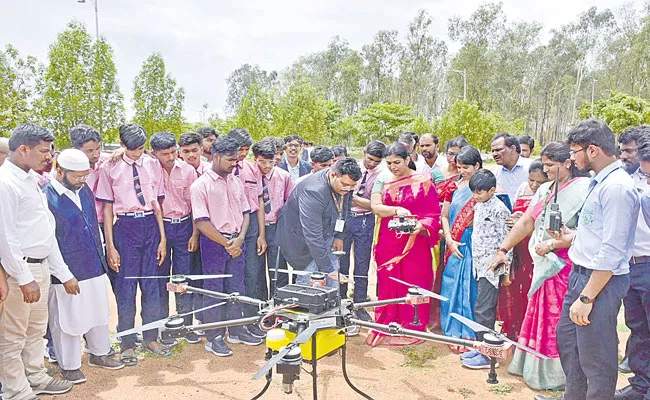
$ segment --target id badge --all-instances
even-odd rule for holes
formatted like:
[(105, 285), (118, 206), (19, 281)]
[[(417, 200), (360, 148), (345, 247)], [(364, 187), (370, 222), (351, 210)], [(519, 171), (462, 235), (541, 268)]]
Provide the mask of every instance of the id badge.
[(335, 226), (335, 232), (342, 233), (344, 230), (345, 220), (341, 219), (337, 219)]

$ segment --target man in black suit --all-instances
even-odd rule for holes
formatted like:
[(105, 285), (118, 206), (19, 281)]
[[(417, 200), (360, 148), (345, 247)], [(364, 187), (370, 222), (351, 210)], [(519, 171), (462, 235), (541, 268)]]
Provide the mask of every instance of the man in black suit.
[(285, 152), (285, 156), (278, 166), (283, 169), (289, 172), (291, 176), (292, 182), (294, 182), (300, 177), (308, 174), (313, 169), (310, 163), (299, 158), (303, 141), (301, 137), (297, 135), (289, 135), (284, 139), (286, 151)]
[[(302, 181), (292, 192), (280, 213), (277, 225), (277, 234), (282, 254), (295, 270), (318, 271), (328, 274), (327, 284), (331, 287), (338, 287), (338, 260), (331, 254), (331, 250), (342, 250), (345, 225), (345, 221), (349, 214), (352, 201), (352, 192), (361, 176), (361, 171), (357, 162), (352, 158), (345, 158), (340, 160), (330, 168), (315, 173), (312, 178)], [(298, 276), (297, 283), (308, 284), (310, 277)]]

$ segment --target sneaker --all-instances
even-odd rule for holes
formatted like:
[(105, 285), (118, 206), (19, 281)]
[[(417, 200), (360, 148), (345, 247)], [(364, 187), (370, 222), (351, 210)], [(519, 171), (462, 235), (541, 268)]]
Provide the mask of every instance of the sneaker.
[(355, 311), (356, 317), (357, 318), (363, 321), (369, 322), (373, 322), (373, 319), (368, 312), (364, 309), (359, 309)]
[(66, 393), (72, 389), (74, 385), (73, 383), (65, 380), (56, 379), (52, 378), (47, 384), (36, 386), (32, 386), (32, 390), (34, 395), (45, 394), (53, 395)]
[(356, 336), (359, 335), (360, 331), (360, 327), (356, 325), (350, 325), (345, 331), (345, 335), (348, 337)]
[[(115, 349), (112, 347), (110, 347), (109, 353), (106, 355), (110, 356), (114, 356), (116, 353)], [(91, 353), (86, 343), (84, 346), (83, 352), (86, 354), (91, 354)]]
[(257, 338), (258, 338), (262, 339), (266, 337), (266, 333), (264, 330), (260, 329), (258, 325), (254, 324), (246, 327), (246, 328), (251, 335)]
[(48, 362), (53, 363), (51, 364), (56, 364), (58, 363), (55, 352), (53, 347), (48, 347), (46, 346), (44, 354), (44, 358), (48, 360)]
[(250, 334), (247, 330), (242, 328), (229, 332), (227, 340), (230, 343), (237, 344), (241, 343), (250, 346), (257, 346), (262, 344), (263, 340)]
[(192, 344), (196, 344), (201, 342), (201, 337), (197, 334), (194, 332), (187, 332), (184, 338), (188, 343)]
[(88, 364), (94, 367), (100, 367), (105, 369), (114, 370), (118, 370), (124, 368), (125, 364), (121, 361), (114, 358), (109, 354), (102, 356), (91, 355)]
[(225, 357), (230, 356), (233, 354), (231, 349), (229, 347), (225, 342), (222, 336), (217, 336), (211, 341), (207, 341), (205, 345), (205, 350), (214, 354), (219, 357)]
[(473, 349), (469, 351), (461, 354), (460, 356), (461, 360), (464, 360), (476, 357), (477, 355), (481, 354), (478, 350), (474, 349)]
[[(485, 356), (481, 354), (471, 358), (462, 360), (462, 365), (467, 368), (472, 369), (490, 369), (490, 359)], [(499, 363), (496, 363), (495, 368), (499, 367)]]
[(62, 375), (65, 380), (74, 384), (79, 384), (85, 382), (87, 380), (85, 376), (79, 369), (73, 370), (63, 370), (62, 368), (61, 373)]
[(197, 330), (193, 332), (195, 333), (199, 336), (205, 336), (206, 334), (204, 330)]

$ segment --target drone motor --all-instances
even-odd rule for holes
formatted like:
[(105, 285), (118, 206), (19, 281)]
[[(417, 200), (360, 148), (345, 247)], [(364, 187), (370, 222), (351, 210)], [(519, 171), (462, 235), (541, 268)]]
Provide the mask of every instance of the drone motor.
[(164, 324), (164, 330), (161, 330), (161, 337), (166, 340), (167, 339), (178, 339), (184, 337), (186, 333), (185, 325), (185, 321), (183, 317), (177, 316), (168, 319)]
[(287, 353), (284, 356), (276, 366), (276, 372), (282, 375), (282, 388), (284, 393), (288, 394), (292, 394), (294, 381), (300, 379), (301, 364), (303, 359), (302, 356), (302, 351), (300, 347), (296, 346)]

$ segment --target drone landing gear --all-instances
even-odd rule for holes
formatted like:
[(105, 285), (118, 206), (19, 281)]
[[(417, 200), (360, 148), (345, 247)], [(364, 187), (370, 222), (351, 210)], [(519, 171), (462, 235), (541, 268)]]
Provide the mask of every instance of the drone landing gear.
[[(313, 339), (311, 348), (312, 354), (312, 360), (308, 362), (312, 366), (311, 371), (306, 371), (312, 378), (312, 392), (313, 400), (318, 400), (318, 382), (317, 365), (318, 361), (317, 356), (317, 349), (316, 344), (317, 340)], [(343, 344), (341, 348), (342, 372), (346, 383), (357, 393), (367, 400), (375, 400), (355, 386), (351, 381), (347, 373), (346, 362), (346, 355), (347, 345)], [(260, 399), (269, 388), (272, 378), (272, 368), (266, 375), (266, 384), (260, 392), (251, 399), (254, 400)], [(269, 349), (266, 354), (266, 360), (270, 360), (273, 355), (273, 351)]]
[(488, 376), (487, 383), (492, 384), (498, 384), (499, 382), (497, 378), (496, 367), (497, 362), (497, 358), (493, 357), (490, 357), (490, 370)]

